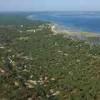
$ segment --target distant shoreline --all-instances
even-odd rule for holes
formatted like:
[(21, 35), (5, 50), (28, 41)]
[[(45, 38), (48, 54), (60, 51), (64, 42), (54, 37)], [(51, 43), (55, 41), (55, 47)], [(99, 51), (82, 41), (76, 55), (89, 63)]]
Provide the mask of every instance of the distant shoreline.
[[(76, 40), (90, 41), (96, 41), (97, 43), (97, 40), (100, 45), (100, 34), (99, 33), (89, 32), (80, 31), (76, 31), (69, 29), (69, 30), (65, 27), (64, 27), (61, 25), (48, 21), (49, 24), (52, 32), (53, 32), (53, 35), (61, 34), (65, 37), (66, 37), (70, 38), (74, 40), (78, 39)], [(32, 20), (32, 14), (31, 16), (27, 16), (28, 19), (31, 20)], [(43, 20), (44, 23), (48, 23), (47, 22)]]
[(58, 23), (61, 27), (65, 27), (65, 29), (69, 30), (70, 32), (70, 30), (75, 32), (78, 31), (78, 32), (83, 31), (84, 33), (84, 31), (88, 32), (92, 33), (91, 32), (95, 33), (100, 34), (100, 27), (99, 29), (100, 23), (100, 13), (94, 12), (95, 11), (87, 12), (82, 12), (84, 11), (78, 12), (73, 11), (65, 12), (67, 11), (63, 12), (57, 11), (59, 12), (43, 12), (39, 13), (39, 12), (34, 13), (33, 11), (33, 14), (30, 14), (31, 19), (34, 20), (41, 20), (47, 22), (45, 21), (49, 22)]
[(100, 44), (100, 34), (89, 32), (78, 32), (70, 31), (66, 29), (61, 28), (59, 25), (55, 24), (51, 24), (51, 30), (53, 33), (53, 35), (56, 35), (61, 34), (65, 37), (70, 38), (74, 40), (81, 40), (86, 41), (92, 44)]
[[(77, 31), (70, 29), (66, 29), (67, 27), (62, 28), (62, 26), (61, 25), (48, 21), (40, 20), (38, 21), (43, 21), (45, 23), (49, 22), (51, 25), (51, 29), (54, 34), (64, 34), (74, 36), (78, 35), (77, 36), (81, 35), (79, 36), (91, 37), (95, 37), (100, 36), (100, 34), (95, 32), (89, 32), (81, 31)], [(28, 20), (33, 20), (32, 17), (32, 15), (30, 15), (26, 17)], [(37, 21), (39, 20), (35, 19), (33, 19)]]
[(55, 24), (51, 24), (51, 28), (52, 32), (56, 35), (57, 34), (62, 34), (72, 36), (85, 37), (83, 38), (92, 37), (100, 37), (100, 34), (96, 33), (88, 32), (77, 32), (65, 29), (61, 28), (60, 25)]

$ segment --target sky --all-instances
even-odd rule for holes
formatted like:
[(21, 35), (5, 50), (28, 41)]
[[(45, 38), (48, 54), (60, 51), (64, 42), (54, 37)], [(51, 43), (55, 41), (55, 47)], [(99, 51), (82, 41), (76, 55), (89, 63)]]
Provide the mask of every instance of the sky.
[(0, 11), (100, 11), (100, 0), (0, 0)]

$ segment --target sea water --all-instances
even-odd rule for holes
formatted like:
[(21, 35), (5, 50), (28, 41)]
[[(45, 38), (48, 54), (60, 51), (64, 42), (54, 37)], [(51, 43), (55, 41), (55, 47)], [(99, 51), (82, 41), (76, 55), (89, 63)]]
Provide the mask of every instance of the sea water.
[(90, 32), (99, 33), (100, 35), (100, 12), (88, 11), (90, 12), (86, 11), (88, 12), (83, 11), (85, 12), (75, 11), (76, 12), (71, 11), (73, 12), (68, 11), (70, 12), (66, 11), (68, 12), (35, 12), (31, 15), (29, 17), (30, 19), (35, 20), (40, 20), (47, 21), (58, 24), (58, 25), (62, 25), (63, 26), (67, 29), (75, 31)]

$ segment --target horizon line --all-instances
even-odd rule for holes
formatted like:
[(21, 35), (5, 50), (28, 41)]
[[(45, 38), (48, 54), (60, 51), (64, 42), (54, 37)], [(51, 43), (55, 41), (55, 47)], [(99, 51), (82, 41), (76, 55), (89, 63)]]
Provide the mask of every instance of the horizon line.
[(0, 13), (5, 12), (100, 12), (100, 10), (88, 10), (90, 11), (86, 10), (54, 10), (56, 11), (51, 10), (47, 10), (39, 11), (41, 10), (29, 11), (23, 11), (19, 10), (17, 11), (0, 11)]

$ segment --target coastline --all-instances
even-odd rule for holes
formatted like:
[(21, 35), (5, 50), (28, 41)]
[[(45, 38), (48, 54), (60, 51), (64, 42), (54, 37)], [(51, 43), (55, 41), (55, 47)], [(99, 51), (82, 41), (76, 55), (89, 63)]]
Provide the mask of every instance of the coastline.
[[(63, 35), (63, 37), (72, 39), (73, 40), (78, 40), (87, 41), (88, 43), (95, 44), (99, 44), (100, 46), (100, 34), (98, 33), (91, 32), (77, 31), (72, 30), (68, 29), (65, 28), (67, 27), (64, 27), (61, 25), (48, 21), (50, 23), (48, 24), (54, 36), (55, 35), (59, 34)], [(28, 20), (32, 20), (32, 15), (28, 16), (27, 15)], [(42, 21), (45, 23), (48, 23), (46, 22)]]
[(87, 41), (91, 41), (92, 38), (93, 42), (96, 41), (97, 42), (98, 41), (100, 45), (100, 34), (96, 33), (88, 32), (77, 32), (68, 30), (63, 28), (59, 25), (55, 24), (51, 24), (51, 30), (53, 33), (53, 35), (61, 34), (65, 36), (63, 37), (70, 37), (70, 38), (75, 40), (75, 39)]
[[(96, 37), (97, 39), (97, 37), (100, 38), (100, 34), (92, 32), (88, 32), (78, 31), (69, 30), (60, 25), (59, 25), (55, 23), (50, 22), (49, 24), (52, 32), (53, 32), (54, 35), (61, 34), (66, 35), (72, 37), (77, 37), (77, 39), (85, 40), (84, 39), (86, 40), (86, 38)], [(32, 15), (28, 16), (27, 17), (28, 20), (32, 20), (33, 15), (32, 17)], [(36, 19), (35, 18), (35, 20), (36, 20)], [(43, 22), (44, 22), (44, 21), (43, 20)], [(47, 22), (46, 21), (46, 23), (47, 23)]]

